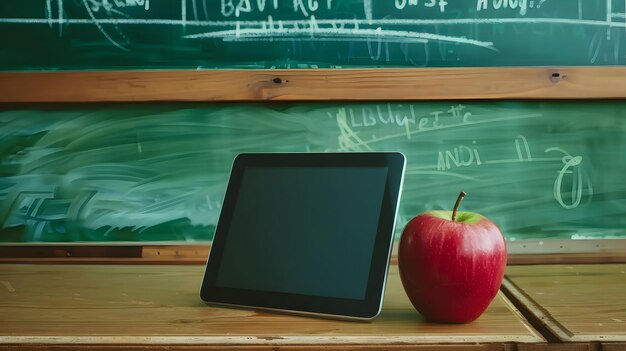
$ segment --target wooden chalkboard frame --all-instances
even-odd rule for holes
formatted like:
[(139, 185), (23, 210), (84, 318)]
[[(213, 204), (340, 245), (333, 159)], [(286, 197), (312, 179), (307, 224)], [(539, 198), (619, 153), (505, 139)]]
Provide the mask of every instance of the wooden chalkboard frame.
[(342, 69), (241, 70), (199, 70), (48, 72), (10, 72), (0, 73), (0, 103), (70, 102), (224, 101), (331, 101), (416, 100), (530, 99), (626, 99), (626, 67), (606, 67), (500, 67), (496, 68)]
[[(211, 244), (207, 242), (201, 243), (155, 242), (106, 243), (42, 243), (10, 244), (0, 245), (0, 263), (25, 264), (141, 264), (205, 265)], [(600, 239), (583, 241), (563, 240), (532, 240), (507, 243), (508, 257), (508, 265), (563, 264), (618, 263), (626, 263), (626, 239)], [(391, 264), (397, 264), (397, 244), (394, 244)]]

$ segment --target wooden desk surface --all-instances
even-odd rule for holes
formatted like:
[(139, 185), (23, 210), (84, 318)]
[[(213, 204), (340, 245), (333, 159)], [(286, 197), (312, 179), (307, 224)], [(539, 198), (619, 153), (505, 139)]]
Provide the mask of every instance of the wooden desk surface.
[(523, 318), (501, 292), (482, 317), (470, 324), (452, 325), (427, 323), (413, 309), (403, 291), (396, 266), (391, 267), (383, 314), (372, 323), (335, 321), (241, 310), (208, 307), (200, 301), (198, 293), (203, 267), (195, 266), (57, 266), (31, 265), (0, 265), (0, 346), (10, 344), (55, 344), (68, 345), (83, 344), (147, 345), (167, 347), (173, 345), (189, 346), (196, 345), (212, 346), (237, 345), (241, 346), (296, 345), (376, 345), (415, 346), (414, 344), (436, 344), (463, 345), (484, 343), (488, 349), (503, 349), (512, 343), (541, 343), (545, 341)]
[(569, 265), (509, 266), (506, 273), (514, 294), (536, 315), (545, 322), (545, 326), (561, 340), (567, 342), (626, 342), (626, 264), (605, 264), (603, 265)]

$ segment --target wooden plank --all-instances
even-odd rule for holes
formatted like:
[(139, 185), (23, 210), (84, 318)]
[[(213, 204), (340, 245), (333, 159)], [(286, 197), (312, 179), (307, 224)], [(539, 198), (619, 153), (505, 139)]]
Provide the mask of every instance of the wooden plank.
[[(365, 351), (386, 350), (390, 351), (413, 350), (454, 351), (468, 351), (472, 350), (481, 351), (624, 351), (626, 344), (610, 344), (606, 345), (582, 343), (572, 344), (564, 344), (532, 343), (530, 344), (448, 344), (428, 345), (424, 344), (406, 345), (333, 345), (331, 350), (354, 351)], [(116, 345), (14, 345), (0, 346), (0, 351), (11, 351), (15, 350), (28, 351), (57, 350), (111, 351), (121, 349)], [(220, 345), (184, 346), (180, 345), (175, 347), (159, 345), (130, 345), (124, 347), (124, 350), (172, 350), (172, 349), (189, 351), (216, 350), (240, 350), (241, 346)], [(249, 350), (260, 351), (300, 351), (319, 350), (317, 346), (305, 345), (258, 345), (245, 347)]]
[[(115, 245), (109, 243), (76, 245), (46, 244), (22, 244), (0, 245), (0, 263), (69, 264), (166, 264), (205, 265), (211, 244), (171, 244), (161, 245), (151, 244), (145, 245), (138, 242), (133, 244)], [(568, 252), (560, 253), (556, 252), (548, 253), (547, 252), (522, 254), (509, 252), (508, 265), (565, 264), (598, 263), (626, 263), (626, 251), (624, 247), (626, 240), (610, 240), (608, 246), (613, 246), (615, 251), (609, 251), (599, 244), (594, 244), (588, 247), (581, 246), (576, 248), (590, 250), (586, 252)], [(391, 263), (397, 265), (397, 243), (394, 247)], [(512, 243), (506, 243), (510, 251)]]
[(507, 241), (507, 250), (510, 255), (545, 254), (554, 255), (552, 254), (593, 253), (609, 254), (616, 253), (622, 253), (626, 254), (626, 239), (604, 239), (587, 239), (583, 240), (569, 239), (544, 239), (522, 240)]
[(509, 266), (506, 273), (509, 283), (502, 286), (515, 298), (518, 305), (522, 304), (553, 333), (563, 342), (626, 342), (626, 280), (626, 264), (607, 264), (603, 265), (571, 265)]
[(521, 344), (517, 345), (517, 351), (604, 351), (599, 343), (551, 343), (547, 344)]
[(617, 263), (626, 263), (626, 252), (622, 251), (616, 252), (597, 252), (575, 253), (563, 253), (541, 254), (519, 254), (509, 255), (507, 262), (510, 265), (527, 265), (550, 264), (594, 264)]
[(569, 335), (554, 320), (548, 313), (543, 310), (541, 306), (529, 297), (520, 289), (507, 277), (505, 277), (502, 283), (501, 289), (509, 299), (511, 301), (517, 306), (531, 324), (537, 330), (550, 342), (562, 342), (569, 339)]
[(205, 265), (211, 245), (205, 244), (153, 245), (143, 245), (139, 243), (116, 245), (110, 243), (94, 244), (68, 244), (64, 245), (54, 244), (49, 245), (35, 244), (22, 244), (0, 245), (0, 263), (56, 264), (160, 264)]
[[(243, 350), (241, 349), (256, 351), (301, 351), (320, 350), (363, 351), (374, 351), (378, 350), (393, 351), (407, 350), (458, 351), (516, 351), (515, 344), (465, 344), (431, 345), (391, 345), (381, 344), (379, 345), (333, 345), (332, 348), (324, 348), (313, 345), (258, 345), (241, 347), (241, 345), (210, 345), (194, 346), (178, 345), (174, 346), (166, 345), (132, 345), (124, 346), (123, 350), (135, 351), (142, 350), (158, 350), (169, 351), (173, 350), (194, 351), (202, 351)], [(122, 349), (118, 345), (28, 345), (8, 345), (4, 346), (0, 345), (0, 351), (12, 351), (16, 350), (25, 351), (62, 350), (109, 351)], [(547, 351), (552, 349), (546, 348), (532, 349), (532, 351)], [(599, 350), (575, 349), (572, 351), (601, 351)], [(565, 351), (562, 349), (555, 349), (555, 351)]]
[(331, 345), (383, 345), (410, 346), (416, 344), (499, 344), (546, 342), (539, 334), (533, 330), (504, 296), (499, 294), (482, 317), (470, 324), (439, 324), (426, 322), (411, 306), (400, 284), (397, 267), (392, 266), (388, 283), (384, 311), (374, 322), (366, 323), (327, 320), (243, 310), (208, 307), (199, 300), (198, 291), (204, 268), (195, 266), (73, 266), (1, 265), (0, 273), (0, 345), (178, 345), (182, 346), (221, 345), (257, 346), (262, 345), (316, 345), (321, 347)]
[(177, 261), (194, 262), (200, 264), (205, 264), (207, 260), (210, 249), (210, 245), (169, 245), (167, 246), (146, 246), (142, 248), (142, 259), (154, 262), (166, 262)]
[(120, 246), (102, 245), (93, 244), (89, 245), (60, 245), (56, 244), (44, 245), (29, 245), (0, 245), (0, 257), (7, 258), (47, 258), (51, 259), (64, 258), (101, 258), (105, 257), (112, 258), (137, 258), (142, 257), (142, 247), (137, 245)]
[(186, 259), (160, 259), (128, 258), (96, 257), (79, 257), (57, 258), (0, 258), (0, 264), (13, 264), (58, 265), (144, 265), (202, 265), (206, 264), (207, 257), (206, 256), (202, 258)]
[(137, 101), (211, 101), (322, 100), (425, 100), (508, 99), (609, 99), (626, 98), (626, 67), (497, 67), (493, 68), (430, 68), (408, 69), (304, 69), (282, 70), (200, 70), (61, 72), (10, 72), (0, 73), (0, 102), (91, 102), (114, 101), (120, 102)]

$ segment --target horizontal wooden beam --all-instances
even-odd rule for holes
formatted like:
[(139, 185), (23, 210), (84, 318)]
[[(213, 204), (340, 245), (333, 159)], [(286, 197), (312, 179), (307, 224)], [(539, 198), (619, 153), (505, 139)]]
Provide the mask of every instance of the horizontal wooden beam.
[[(0, 263), (59, 264), (156, 264), (179, 265), (205, 265), (211, 246), (207, 244), (155, 245), (143, 245), (139, 242), (135, 245), (111, 245), (104, 244), (74, 245), (28, 245), (30, 244), (0, 246)], [(563, 264), (622, 263), (626, 263), (626, 252), (619, 244), (613, 250), (594, 251), (591, 247), (588, 252), (536, 253), (508, 253), (508, 265)], [(397, 245), (394, 245), (394, 250), (391, 260), (391, 264), (397, 264)], [(619, 243), (624, 244), (620, 239)]]
[(566, 253), (544, 254), (514, 254), (508, 256), (507, 265), (540, 265), (569, 264), (597, 264), (620, 263), (626, 263), (626, 252), (622, 251), (622, 252), (617, 251), (615, 252), (600, 252), (578, 253)]
[(0, 245), (0, 258), (14, 258), (18, 259), (22, 258), (26, 259), (31, 258), (51, 259), (86, 258), (142, 258), (143, 247), (135, 245), (120, 246), (102, 245), (95, 244), (78, 246), (50, 244), (51, 245), (33, 245), (25, 244), (23, 245)]
[(0, 103), (62, 102), (196, 101), (252, 101), (405, 100), (525, 99), (626, 99), (626, 67), (499, 67), (495, 68), (433, 68), (411, 69), (303, 69), (281, 70), (199, 70), (51, 72), (10, 72), (0, 73)]
[(141, 243), (120, 245), (112, 245), (108, 243), (96, 244), (90, 244), (85, 245), (29, 244), (22, 244), (0, 245), (0, 263), (59, 264), (154, 264), (183, 265), (202, 265), (206, 263), (210, 247), (209, 244), (191, 245), (187, 244), (173, 245), (145, 245)]

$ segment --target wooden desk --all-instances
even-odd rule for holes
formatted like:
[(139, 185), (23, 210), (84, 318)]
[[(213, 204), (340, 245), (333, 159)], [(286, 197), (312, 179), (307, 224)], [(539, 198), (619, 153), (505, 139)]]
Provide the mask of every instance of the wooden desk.
[(509, 289), (515, 298), (520, 300), (544, 324), (547, 329), (563, 342), (613, 342), (602, 348), (607, 350), (621, 342), (622, 350), (626, 348), (626, 318), (626, 264), (606, 264), (597, 265), (510, 266), (507, 270), (508, 281), (503, 285)]
[(0, 265), (0, 350), (10, 349), (20, 344), (35, 348), (35, 344), (82, 348), (89, 343), (91, 351), (114, 346), (130, 345), (154, 349), (191, 348), (216, 349), (250, 347), (256, 349), (306, 349), (315, 348), (372, 349), (384, 347), (403, 348), (443, 344), (442, 349), (465, 349), (477, 347), (483, 350), (509, 350), (514, 343), (545, 343), (544, 339), (530, 327), (501, 292), (484, 315), (473, 323), (461, 325), (434, 324), (425, 322), (413, 309), (405, 295), (399, 280), (397, 266), (392, 266), (387, 289), (384, 313), (372, 323), (336, 321), (209, 307), (200, 302), (198, 294), (203, 268), (198, 266), (68, 266), (22, 265)]

